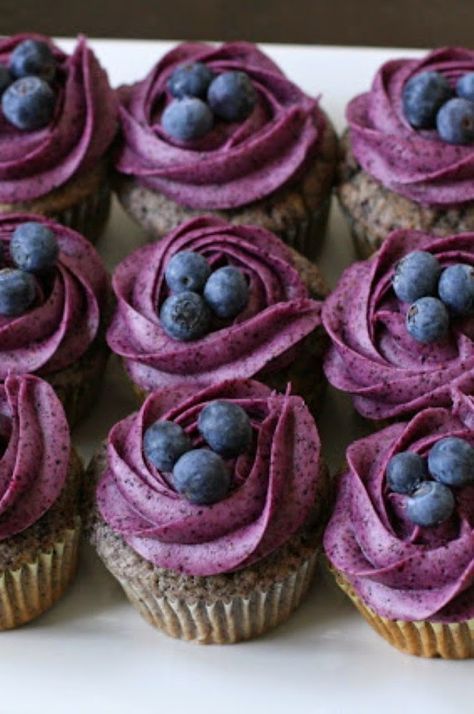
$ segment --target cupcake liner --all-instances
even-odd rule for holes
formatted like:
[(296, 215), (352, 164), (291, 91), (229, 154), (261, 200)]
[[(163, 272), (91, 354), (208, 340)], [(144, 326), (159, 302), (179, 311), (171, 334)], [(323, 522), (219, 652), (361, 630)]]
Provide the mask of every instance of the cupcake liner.
[(424, 621), (414, 621), (390, 620), (378, 615), (364, 603), (341, 573), (331, 568), (338, 585), (348, 596), (368, 623), (373, 627), (375, 631), (394, 647), (407, 654), (423, 657), (440, 657), (446, 659), (462, 659), (474, 657), (474, 618), (468, 621), (447, 623)]
[(100, 185), (99, 190), (92, 192), (80, 201), (75, 203), (63, 210), (52, 213), (51, 217), (63, 224), (79, 232), (95, 244), (106, 226), (109, 217), (111, 205), (111, 190), (107, 181)]
[(48, 549), (37, 551), (32, 559), (23, 564), (19, 568), (0, 571), (0, 631), (14, 628), (24, 624), (37, 617), (47, 610), (63, 595), (75, 573), (78, 559), (78, 546), (80, 534), (80, 519), (77, 517), (73, 528), (66, 528)]
[(203, 599), (181, 598), (170, 597), (165, 593), (150, 589), (144, 581), (137, 577), (132, 579), (118, 578), (130, 602), (148, 622), (169, 636), (202, 644), (229, 644), (256, 637), (284, 622), (299, 605), (307, 590), (314, 574), (317, 557), (316, 551), (310, 557), (303, 560), (295, 571), (265, 588), (256, 588), (248, 597), (237, 595), (208, 602)]
[(282, 230), (275, 229), (274, 232), (288, 245), (312, 261), (317, 258), (322, 248), (326, 232), (328, 221), (331, 202), (329, 196), (317, 209), (311, 211), (307, 209), (306, 217), (291, 225)]

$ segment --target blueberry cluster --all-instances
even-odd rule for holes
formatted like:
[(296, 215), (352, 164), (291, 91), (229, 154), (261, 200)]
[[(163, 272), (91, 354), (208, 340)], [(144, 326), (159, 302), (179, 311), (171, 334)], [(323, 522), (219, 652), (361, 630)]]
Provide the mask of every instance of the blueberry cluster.
[(406, 316), (406, 324), (409, 334), (416, 340), (423, 343), (430, 343), (442, 340), (448, 335), (451, 317), (474, 315), (474, 266), (458, 263), (442, 269), (436, 257), (425, 251), (414, 251), (409, 253), (398, 263), (392, 282), (395, 293), (400, 300), (406, 303), (411, 303)]
[(224, 460), (237, 457), (249, 448), (252, 438), (252, 428), (248, 415), (239, 405), (223, 400), (217, 400), (205, 406), (200, 413), (198, 420), (198, 431), (209, 448), (193, 448), (191, 440), (182, 427), (172, 421), (155, 421), (144, 433), (143, 446), (145, 457), (160, 471), (171, 473), (171, 480), (174, 488), (191, 502), (197, 504), (209, 505), (223, 499), (228, 494), (231, 484), (231, 477), (229, 469)]
[(403, 92), (403, 108), (406, 119), (414, 128), (427, 129), (436, 128), (441, 139), (452, 144), (470, 144), (474, 142), (474, 72), (466, 73), (458, 79), (454, 91), (445, 76), (435, 71), (426, 71), (412, 77), (405, 85)]
[(10, 56), (8, 67), (0, 64), (0, 90), (2, 111), (6, 120), (20, 130), (29, 131), (39, 129), (45, 126), (51, 121), (55, 106), (55, 94), (51, 86), (56, 74), (56, 63), (50, 47), (44, 42), (28, 38), (16, 46)]
[[(15, 267), (5, 267), (0, 270), (0, 315), (7, 316), (15, 316), (25, 313), (34, 303), (37, 292), (35, 279), (32, 274), (41, 272), (50, 269), (55, 263), (58, 253), (58, 246), (56, 238), (52, 231), (42, 224), (35, 222), (26, 222), (18, 226), (13, 233), (10, 243), (10, 264)], [(4, 256), (0, 256), (3, 262)]]
[(248, 302), (249, 290), (247, 282), (242, 271), (232, 266), (224, 266), (212, 272), (208, 261), (200, 254), (190, 251), (182, 251), (175, 254), (168, 263), (165, 272), (166, 283), (172, 294), (163, 303), (160, 310), (160, 321), (164, 330), (173, 338), (182, 341), (198, 339), (207, 333), (210, 328), (212, 315), (225, 320), (234, 318), (241, 312)]
[(387, 482), (392, 492), (407, 495), (406, 514), (414, 524), (424, 527), (435, 526), (447, 520), (453, 513), (455, 506), (455, 500), (452, 489), (474, 484), (474, 449), (466, 440), (456, 437), (446, 437), (436, 442), (429, 452), (427, 459), (413, 452), (400, 452), (391, 458), (387, 467)]
[(180, 141), (190, 141), (202, 137), (212, 129), (216, 117), (228, 122), (243, 121), (253, 110), (256, 103), (256, 92), (250, 79), (246, 73), (241, 71), (227, 71), (216, 76), (206, 65), (200, 62), (196, 62), (178, 67), (169, 77), (167, 85), (169, 91), (174, 98), (164, 110), (161, 121), (164, 129), (171, 137)]

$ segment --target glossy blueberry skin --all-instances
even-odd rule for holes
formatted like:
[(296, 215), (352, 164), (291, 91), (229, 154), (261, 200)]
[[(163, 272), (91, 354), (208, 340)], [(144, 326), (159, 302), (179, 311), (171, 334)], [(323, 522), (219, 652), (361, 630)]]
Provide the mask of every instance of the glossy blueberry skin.
[(408, 519), (418, 526), (429, 527), (437, 525), (447, 520), (453, 513), (455, 506), (455, 499), (450, 489), (443, 484), (433, 481), (426, 481), (407, 499), (406, 512)]
[(439, 299), (432, 297), (422, 297), (413, 303), (408, 310), (406, 320), (406, 326), (409, 333), (416, 341), (426, 344), (441, 341), (446, 338), (449, 330), (449, 314), (447, 308)]
[(247, 304), (249, 296), (249, 288), (244, 275), (240, 270), (232, 266), (226, 266), (212, 272), (204, 287), (204, 298), (214, 313), (219, 317), (225, 319), (229, 319), (234, 317), (240, 313)]
[(428, 456), (428, 468), (430, 473), (435, 480), (448, 486), (461, 487), (470, 484), (474, 484), (474, 449), (466, 440), (456, 437), (448, 437), (438, 441), (431, 449)]
[(213, 116), (211, 111), (207, 105), (202, 100), (195, 97), (185, 97), (181, 99), (176, 99), (169, 103), (162, 115), (161, 121), (164, 131), (171, 137), (181, 142), (191, 141), (202, 137), (212, 129), (213, 123)]
[(32, 39), (27, 39), (18, 44), (11, 54), (10, 59), (9, 66), (11, 74), (16, 78), (35, 75), (49, 82), (53, 80), (56, 70), (56, 63), (51, 48), (43, 41)]
[(7, 316), (17, 316), (26, 312), (32, 305), (36, 297), (36, 286), (34, 278), (28, 273), (17, 269), (3, 268), (0, 272), (0, 315)]
[(257, 97), (256, 91), (250, 79), (246, 73), (239, 71), (229, 71), (218, 75), (212, 82), (209, 88), (207, 97), (209, 105), (216, 116), (226, 121), (231, 122), (243, 121), (250, 115), (256, 105)]
[(474, 102), (474, 72), (470, 72), (461, 76), (458, 81), (456, 85), (456, 92), (458, 96), (469, 100)]
[(43, 224), (31, 221), (22, 224), (16, 228), (13, 234), (10, 245), (10, 254), (13, 261), (17, 267), (28, 272), (36, 272), (52, 268), (56, 261), (59, 250), (57, 240), (53, 232)]
[(5, 91), (7, 87), (11, 84), (12, 80), (11, 74), (6, 66), (0, 63), (0, 96)]
[(166, 282), (170, 290), (174, 293), (178, 293), (189, 290), (195, 292), (201, 292), (211, 272), (210, 265), (204, 257), (198, 253), (191, 251), (182, 251), (175, 254), (168, 263), (165, 272), (165, 276)]
[(437, 72), (427, 71), (414, 76), (407, 81), (404, 87), (402, 99), (403, 105), (403, 110), (405, 117), (412, 127), (417, 128), (431, 128), (435, 126), (436, 116), (439, 109), (451, 97), (453, 93), (448, 81), (445, 77)]
[(400, 494), (409, 494), (416, 490), (424, 480), (428, 479), (428, 472), (426, 460), (417, 453), (406, 451), (394, 455), (390, 460), (387, 467), (387, 481), (391, 491)]
[(441, 270), (441, 266), (435, 256), (428, 252), (424, 251), (413, 251), (404, 256), (397, 264), (392, 282), (393, 288), (398, 298), (404, 302), (411, 303), (422, 297), (436, 295), (437, 284)]
[(469, 315), (474, 313), (474, 266), (463, 264), (454, 264), (443, 271), (440, 278), (438, 286), (439, 297), (452, 312), (462, 315)]
[(233, 458), (247, 450), (252, 440), (252, 429), (249, 417), (243, 408), (234, 403), (223, 400), (217, 400), (205, 406), (198, 417), (198, 429), (203, 438), (212, 450), (226, 458)]
[(163, 328), (169, 336), (180, 341), (188, 341), (195, 340), (206, 334), (209, 328), (210, 320), (210, 312), (208, 307), (202, 297), (196, 293), (191, 291), (187, 291), (172, 295), (165, 300), (160, 311), (160, 321)]
[(230, 472), (223, 460), (219, 455), (208, 449), (193, 449), (186, 453), (176, 462), (172, 474), (172, 481), (176, 490), (183, 495), (192, 503), (196, 504), (209, 505), (223, 499), (228, 493), (230, 486)]
[(31, 131), (42, 128), (50, 122), (53, 116), (55, 107), (55, 96), (53, 91), (45, 81), (38, 77), (28, 76), (17, 80), (10, 85), (3, 94), (1, 102), (4, 115), (8, 122), (20, 130)]
[(474, 103), (464, 98), (453, 98), (444, 104), (440, 109), (437, 115), (436, 124), (439, 135), (445, 142), (458, 145), (464, 145), (474, 143)]
[(143, 450), (146, 457), (159, 471), (171, 472), (176, 462), (181, 456), (192, 448), (191, 441), (182, 428), (177, 424), (173, 422), (165, 420), (161, 421), (158, 420), (148, 427), (144, 434), (143, 441)]
[(178, 67), (170, 76), (167, 83), (168, 88), (171, 94), (176, 98), (181, 98), (186, 96), (190, 96), (205, 99), (208, 88), (214, 77), (214, 73), (204, 64), (200, 62), (195, 62)]

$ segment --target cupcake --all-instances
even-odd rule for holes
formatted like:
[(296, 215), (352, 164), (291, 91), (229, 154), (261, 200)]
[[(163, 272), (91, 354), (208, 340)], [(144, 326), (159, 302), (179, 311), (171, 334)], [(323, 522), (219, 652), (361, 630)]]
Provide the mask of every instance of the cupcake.
[(183, 384), (202, 386), (232, 378), (256, 378), (274, 388), (285, 391), (287, 382), (316, 410), (323, 382), (321, 364), (326, 341), (320, 318), (321, 304), (318, 300), (325, 293), (325, 286), (316, 267), (267, 230), (254, 226), (237, 226), (208, 215), (187, 222), (161, 240), (136, 250), (118, 265), (113, 276), (113, 287), (117, 300), (117, 306), (107, 334), (107, 341), (112, 350), (122, 357), (127, 373), (141, 395), (154, 390)]
[(88, 46), (85, 38), (80, 36), (72, 55), (67, 55), (48, 38), (33, 34), (22, 34), (0, 40), (0, 87), (2, 110), (0, 114), (0, 213), (27, 212), (45, 215), (74, 228), (95, 241), (104, 227), (109, 213), (110, 199), (108, 151), (117, 129), (117, 99), (108, 82), (107, 75)]
[(462, 376), (474, 378), (474, 232), (439, 238), (416, 231), (404, 230), (391, 233), (384, 241), (378, 253), (367, 260), (353, 264), (343, 274), (335, 290), (324, 303), (322, 319), (332, 343), (325, 360), (324, 371), (330, 383), (353, 396), (355, 409), (366, 418), (377, 421), (408, 417), (429, 406), (448, 406), (450, 402), (450, 387)]
[(339, 175), (338, 197), (350, 224), (359, 255), (365, 258), (378, 248), (388, 233), (396, 228), (416, 229), (437, 235), (447, 235), (474, 230), (474, 104), (474, 51), (460, 48), (443, 48), (431, 52), (420, 59), (400, 59), (386, 62), (375, 75), (371, 90), (354, 98), (347, 107), (348, 131), (343, 143)]
[(35, 373), (47, 380), (54, 388), (62, 402), (71, 425), (75, 424), (91, 405), (96, 396), (108, 355), (105, 339), (105, 330), (109, 307), (109, 281), (100, 258), (89, 242), (76, 232), (47, 218), (25, 214), (0, 215), (0, 381), (4, 381), (9, 375)]
[(101, 559), (125, 590), (126, 595), (146, 620), (168, 635), (201, 643), (230, 643), (256, 636), (286, 620), (304, 596), (314, 572), (327, 494), (327, 476), (320, 457), (320, 443), (316, 426), (301, 397), (273, 392), (267, 387), (251, 380), (233, 380), (200, 390), (187, 385), (159, 390), (149, 396), (140, 410), (112, 427), (105, 445), (94, 458), (88, 470), (87, 529)]
[(63, 594), (75, 573), (81, 522), (78, 512), (78, 499), (82, 470), (81, 462), (71, 447), (68, 425), (60, 402), (49, 384), (33, 375), (8, 376), (0, 388), (0, 467), (2, 478), (2, 497), (0, 503), (0, 629), (5, 630), (19, 626), (37, 617), (52, 606)]
[(120, 91), (122, 141), (116, 160), (118, 196), (127, 212), (153, 236), (161, 237), (184, 221), (205, 212), (211, 212), (232, 223), (262, 225), (307, 256), (314, 257), (320, 245), (326, 225), (336, 161), (336, 137), (332, 126), (316, 100), (306, 95), (287, 79), (278, 67), (253, 44), (233, 41), (216, 47), (200, 43), (181, 43), (158, 62), (143, 81)]
[(420, 412), (409, 423), (397, 423), (352, 444), (347, 451), (347, 468), (339, 479), (335, 509), (324, 536), (324, 548), (339, 585), (374, 629), (391, 644), (406, 653), (420, 656), (453, 659), (474, 657), (474, 400), (459, 392), (457, 399), (462, 408), (429, 408)]

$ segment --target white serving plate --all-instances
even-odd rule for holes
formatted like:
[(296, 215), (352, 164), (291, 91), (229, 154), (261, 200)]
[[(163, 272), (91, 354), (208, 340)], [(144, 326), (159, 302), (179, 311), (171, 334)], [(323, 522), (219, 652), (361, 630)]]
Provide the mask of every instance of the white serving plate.
[[(169, 639), (144, 622), (127, 601), (120, 587), (102, 566), (90, 548), (85, 546), (77, 579), (62, 601), (43, 617), (19, 630), (0, 634), (0, 714), (145, 714), (157, 712), (165, 714), (242, 714), (304, 712), (319, 714), (375, 714), (379, 712), (446, 714), (472, 711), (472, 661), (452, 662), (422, 660), (400, 654), (374, 633), (324, 572), (320, 572), (304, 604), (287, 623), (257, 641), (229, 646), (199, 646)], [(344, 124), (344, 106), (351, 96), (367, 87), (379, 63), (395, 55), (417, 54), (413, 51), (350, 48), (268, 45), (263, 47), (307, 93), (322, 95), (322, 103), (340, 131)], [(74, 433), (74, 442), (87, 460), (113, 423), (136, 407), (131, 392), (112, 360), (100, 399), (92, 416)], [(158, 42), (93, 40), (92, 44), (115, 85), (139, 79), (173, 43)], [(346, 444), (364, 433), (364, 423), (353, 414), (349, 399), (329, 391), (320, 427), (326, 455), (333, 472), (342, 461)], [(112, 219), (98, 248), (111, 268), (145, 238), (116, 205)], [(332, 286), (344, 266), (354, 260), (349, 235), (338, 210), (334, 204), (329, 233), (321, 264)], [(61, 43), (68, 50), (73, 41), (64, 39)]]

